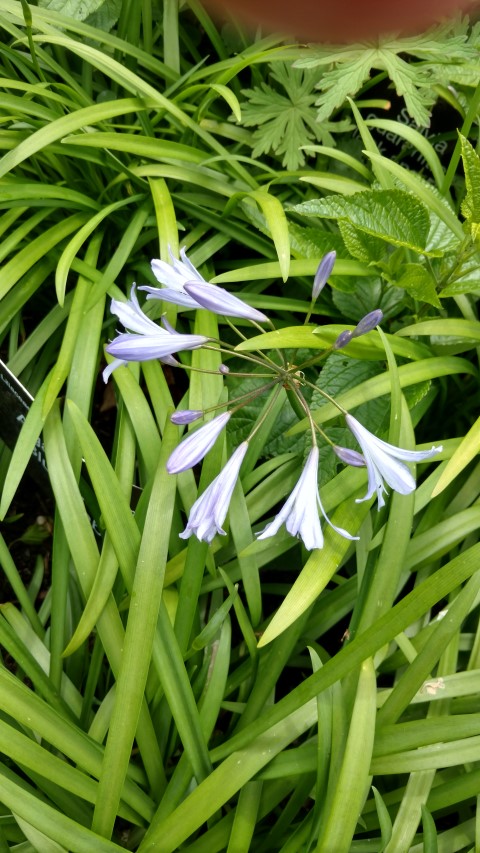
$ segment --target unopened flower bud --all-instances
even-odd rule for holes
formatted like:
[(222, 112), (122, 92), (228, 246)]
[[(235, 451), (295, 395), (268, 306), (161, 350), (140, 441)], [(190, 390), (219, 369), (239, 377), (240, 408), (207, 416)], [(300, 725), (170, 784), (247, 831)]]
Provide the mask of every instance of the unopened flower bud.
[(345, 330), (339, 335), (333, 345), (333, 349), (336, 350), (342, 349), (344, 347), (352, 340), (353, 336), (353, 332), (349, 330)]
[(312, 289), (312, 301), (316, 301), (321, 291), (325, 285), (333, 269), (336, 259), (336, 252), (333, 250), (324, 255), (324, 256), (321, 260), (316, 273), (315, 276)]
[(176, 425), (184, 425), (189, 424), (197, 420), (203, 416), (203, 411), (197, 410), (181, 410), (183, 411), (178, 411), (172, 414), (170, 417), (171, 422)]
[(373, 330), (383, 320), (383, 312), (379, 309), (375, 309), (374, 311), (370, 312), (361, 319), (353, 331), (352, 336), (356, 338)]
[(366, 463), (362, 454), (354, 450), (340, 446), (334, 444), (333, 448), (334, 452), (343, 463), (356, 467), (364, 467)]
[(221, 364), (218, 369), (221, 374), (225, 375), (229, 373), (230, 371), (229, 367), (227, 365), (223, 364)]

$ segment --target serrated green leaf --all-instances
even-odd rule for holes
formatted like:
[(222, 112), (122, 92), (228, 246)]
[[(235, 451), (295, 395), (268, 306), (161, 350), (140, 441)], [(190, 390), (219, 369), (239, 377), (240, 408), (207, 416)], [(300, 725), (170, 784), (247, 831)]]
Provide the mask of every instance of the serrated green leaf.
[(350, 254), (357, 259), (366, 263), (375, 263), (381, 260), (385, 257), (387, 250), (384, 241), (363, 232), (354, 227), (349, 221), (338, 221), (339, 229), (347, 249)]
[(441, 303), (436, 291), (436, 282), (429, 270), (421, 264), (413, 264), (405, 264), (403, 274), (396, 283), (398, 287), (400, 287), (407, 291), (414, 299), (428, 303), (436, 307), (441, 307)]
[(461, 206), (462, 213), (467, 221), (474, 239), (478, 238), (478, 231), (480, 228), (480, 159), (469, 141), (461, 134), (459, 134), (461, 149), (461, 153), (465, 175), (466, 195)]
[(428, 212), (424, 205), (412, 194), (399, 190), (373, 190), (369, 192), (356, 193), (348, 198), (338, 195), (322, 199), (316, 199), (301, 203), (293, 208), (295, 212), (303, 215), (345, 221), (360, 231), (394, 245), (403, 246), (420, 253), (424, 253), (430, 225)]

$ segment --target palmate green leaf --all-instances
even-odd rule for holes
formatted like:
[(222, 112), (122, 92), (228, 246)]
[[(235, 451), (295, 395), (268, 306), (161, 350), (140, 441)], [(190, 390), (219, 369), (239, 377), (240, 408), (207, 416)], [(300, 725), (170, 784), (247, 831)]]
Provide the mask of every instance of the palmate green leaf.
[(348, 198), (338, 195), (322, 199), (316, 199), (295, 205), (293, 210), (301, 215), (345, 221), (364, 233), (398, 246), (403, 246), (419, 253), (424, 253), (430, 225), (428, 213), (423, 203), (412, 194), (399, 190), (374, 190), (367, 192), (357, 193)]
[[(345, 46), (327, 46), (317, 48), (295, 62), (295, 67), (312, 69), (317, 68), (318, 88), (321, 92), (317, 101), (319, 121), (328, 118), (334, 110), (342, 106), (347, 96), (353, 97), (370, 77), (372, 69), (385, 70), (398, 94), (404, 98), (409, 113), (419, 126), (427, 126), (430, 118), (429, 111), (435, 100), (433, 86), (438, 80), (438, 67), (443, 64), (447, 75), (449, 64), (456, 60), (460, 62), (476, 61), (474, 39), (469, 44), (466, 27), (450, 22), (417, 36), (397, 38), (387, 35), (380, 38), (374, 47), (370, 42)], [(412, 61), (412, 55), (422, 60), (418, 64)], [(404, 58), (405, 54), (410, 54), (410, 58)]]
[(291, 171), (305, 165), (305, 153), (302, 147), (313, 141), (322, 141), (327, 145), (331, 143), (332, 137), (316, 119), (314, 106), (316, 99), (314, 87), (318, 74), (306, 71), (297, 70), (284, 63), (278, 63), (269, 76), (282, 87), (281, 92), (264, 82), (258, 88), (241, 90), (249, 100), (242, 104), (242, 126), (257, 128), (252, 135), (254, 157), (272, 152), (279, 156), (283, 155), (282, 165)]

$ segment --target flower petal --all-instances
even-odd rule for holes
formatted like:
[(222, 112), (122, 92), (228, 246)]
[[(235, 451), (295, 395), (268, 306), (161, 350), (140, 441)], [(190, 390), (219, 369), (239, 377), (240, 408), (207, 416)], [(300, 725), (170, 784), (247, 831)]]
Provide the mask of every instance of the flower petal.
[(276, 534), (284, 522), (289, 534), (302, 538), (306, 549), (323, 548), (324, 539), (319, 516), (318, 507), (329, 525), (343, 536), (349, 539), (358, 538), (352, 536), (346, 531), (332, 524), (325, 511), (321, 502), (318, 487), (318, 446), (311, 449), (301, 475), (288, 499), (278, 514), (257, 537), (260, 541)]
[(260, 323), (265, 322), (269, 319), (261, 312), (244, 303), (241, 299), (218, 286), (205, 282), (194, 282), (190, 281), (185, 284), (184, 289), (186, 293), (194, 299), (199, 305), (215, 313), (252, 320)]
[(366, 500), (372, 497), (376, 490), (380, 509), (384, 504), (383, 494), (387, 492), (383, 481), (400, 494), (408, 494), (416, 488), (415, 478), (401, 460), (417, 462), (431, 457), (442, 451), (442, 447), (433, 447), (427, 451), (411, 451), (396, 447), (376, 437), (351, 415), (347, 414), (345, 418), (347, 425), (359, 443), (367, 466), (368, 476), (368, 484), (367, 493), (364, 498), (359, 500)]
[(211, 542), (217, 533), (225, 536), (225, 532), (222, 528), (242, 463), (248, 448), (248, 441), (243, 441), (232, 455), (220, 473), (212, 482), (194, 504), (191, 510), (186, 528), (179, 536), (184, 539), (188, 538), (194, 533), (200, 541)]
[(162, 359), (179, 351), (196, 349), (208, 342), (209, 338), (198, 335), (173, 335), (159, 328), (157, 333), (153, 335), (141, 335), (126, 333), (120, 335), (107, 345), (106, 350), (115, 357), (127, 361), (143, 361), (157, 359)]
[(170, 456), (167, 462), (167, 471), (171, 474), (175, 474), (187, 470), (200, 462), (212, 447), (220, 433), (229, 421), (231, 415), (229, 412), (225, 412), (207, 423), (187, 436), (175, 449)]

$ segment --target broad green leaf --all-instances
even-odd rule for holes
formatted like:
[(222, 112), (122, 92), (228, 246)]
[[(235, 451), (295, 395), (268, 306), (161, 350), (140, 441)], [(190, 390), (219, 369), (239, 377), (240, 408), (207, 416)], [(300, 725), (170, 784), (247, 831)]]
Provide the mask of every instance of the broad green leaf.
[(433, 305), (439, 309), (442, 305), (437, 293), (436, 282), (433, 276), (426, 266), (418, 263), (408, 263), (403, 266), (402, 274), (395, 283), (395, 285), (405, 290), (411, 295), (413, 299)]
[(324, 199), (316, 199), (298, 204), (293, 209), (301, 215), (345, 221), (357, 229), (371, 236), (388, 242), (394, 245), (403, 246), (419, 253), (424, 253), (429, 229), (429, 219), (427, 210), (420, 200), (410, 193), (396, 190), (373, 190), (356, 194), (347, 198), (340, 196), (330, 196)]
[(66, 0), (66, 3), (61, 0), (41, 0), (38, 4), (40, 7), (63, 13), (65, 16), (80, 20), (84, 20), (90, 15), (96, 12), (105, 0)]
[(480, 189), (480, 159), (469, 141), (461, 133), (459, 136), (465, 177), (466, 191), (466, 195), (461, 207), (462, 213), (468, 223), (471, 233), (473, 239), (477, 239), (480, 234), (480, 203), (479, 199)]

